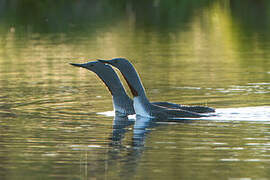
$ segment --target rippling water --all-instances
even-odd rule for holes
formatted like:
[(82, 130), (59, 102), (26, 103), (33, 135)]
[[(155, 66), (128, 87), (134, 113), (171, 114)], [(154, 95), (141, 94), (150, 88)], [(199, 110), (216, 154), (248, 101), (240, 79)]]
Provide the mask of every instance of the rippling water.
[[(0, 5), (0, 179), (145, 179), (225, 179), (234, 180), (251, 179), (260, 180), (270, 179), (269, 171), (270, 151), (270, 105), (269, 101), (270, 87), (270, 39), (268, 18), (269, 5), (268, 1), (187, 1), (183, 0), (178, 2), (170, 1), (128, 2), (94, 1), (68, 1), (52, 4), (48, 1), (23, 3), (19, 1), (3, 1)], [(130, 118), (114, 117), (112, 111), (111, 96), (103, 84), (92, 72), (70, 66), (69, 62), (79, 63), (101, 58), (108, 59), (114, 57), (126, 57), (132, 62), (138, 71), (151, 101), (167, 101), (190, 105), (206, 105), (217, 108), (216, 117), (193, 120), (185, 120), (170, 122), (157, 122), (140, 117), (131, 116)]]

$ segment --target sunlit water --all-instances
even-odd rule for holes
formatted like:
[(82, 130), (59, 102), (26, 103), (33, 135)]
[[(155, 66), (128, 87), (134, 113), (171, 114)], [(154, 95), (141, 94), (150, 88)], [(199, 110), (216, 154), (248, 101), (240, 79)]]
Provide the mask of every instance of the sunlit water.
[[(0, 179), (119, 179), (224, 179), (237, 180), (250, 179), (261, 180), (270, 179), (269, 171), (270, 165), (270, 105), (269, 101), (270, 87), (270, 36), (268, 30), (269, 4), (264, 1), (245, 1), (244, 5), (235, 1), (179, 1), (179, 3), (160, 1), (150, 1), (145, 4), (130, 1), (117, 3), (108, 1), (89, 2), (81, 0), (56, 4), (31, 2), (24, 4), (19, 1), (1, 1), (0, 44)], [(127, 118), (114, 116), (112, 109), (111, 96), (103, 84), (92, 72), (70, 66), (69, 62), (79, 63), (98, 58), (111, 58), (113, 57), (126, 57), (132, 62), (138, 71), (151, 101), (167, 101), (189, 105), (206, 105), (217, 109), (216, 116), (198, 119), (161, 122), (134, 116)]]

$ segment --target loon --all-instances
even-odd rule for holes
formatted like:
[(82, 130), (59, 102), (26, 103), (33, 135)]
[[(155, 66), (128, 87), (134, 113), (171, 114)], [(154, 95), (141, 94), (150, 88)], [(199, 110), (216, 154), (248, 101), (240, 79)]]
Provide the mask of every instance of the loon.
[[(97, 60), (105, 64), (109, 64), (119, 69), (126, 81), (129, 87), (134, 98), (133, 101), (133, 106), (136, 114), (144, 117), (153, 118), (171, 119), (178, 118), (191, 118), (208, 117), (208, 115), (199, 114), (199, 113), (216, 112), (213, 108), (202, 106), (184, 106), (172, 103), (164, 102), (159, 103), (161, 104), (150, 103), (146, 95), (146, 93), (140, 78), (137, 72), (132, 64), (127, 60), (123, 58), (116, 58), (109, 60)], [(161, 105), (168, 105), (167, 107)]]
[(91, 61), (93, 62), (83, 63), (84, 64), (70, 63), (70, 64), (74, 66), (81, 67), (85, 68), (97, 74), (97, 75), (104, 83), (106, 85), (112, 96), (114, 110), (116, 114), (125, 116), (135, 114), (135, 112), (133, 106), (133, 101), (127, 94), (118, 76), (111, 66), (102, 63), (98, 61)]

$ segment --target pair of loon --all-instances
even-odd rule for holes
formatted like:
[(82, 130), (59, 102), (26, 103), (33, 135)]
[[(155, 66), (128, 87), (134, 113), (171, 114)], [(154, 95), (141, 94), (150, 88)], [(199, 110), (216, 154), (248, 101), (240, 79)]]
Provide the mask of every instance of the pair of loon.
[[(82, 64), (70, 63), (71, 65), (85, 68), (96, 73), (108, 88), (112, 96), (114, 109), (116, 113), (120, 113), (122, 115), (129, 115), (134, 114), (139, 115), (144, 117), (153, 118), (171, 119), (178, 118), (193, 118), (206, 117), (209, 115), (201, 114), (199, 113), (210, 113), (216, 111), (212, 108), (204, 106), (187, 106), (166, 102), (150, 102), (147, 97), (146, 93), (140, 78), (137, 72), (132, 64), (127, 60), (123, 58), (115, 58), (110, 60), (99, 60), (86, 63)], [(133, 96), (133, 100), (128, 96), (118, 76), (111, 66), (113, 66), (120, 70), (121, 73), (125, 79), (130, 89)]]

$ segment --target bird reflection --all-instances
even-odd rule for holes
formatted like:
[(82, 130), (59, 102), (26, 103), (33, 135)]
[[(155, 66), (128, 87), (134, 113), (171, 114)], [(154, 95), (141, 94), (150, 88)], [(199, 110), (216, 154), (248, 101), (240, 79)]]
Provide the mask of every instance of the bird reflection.
[[(127, 176), (132, 177), (136, 171), (142, 155), (144, 151), (144, 147), (146, 136), (151, 130), (151, 128), (157, 125), (156, 120), (136, 115), (136, 119), (128, 119), (128, 117), (119, 116), (115, 116), (113, 123), (113, 128), (112, 130), (110, 147), (108, 151), (108, 157), (106, 166), (107, 166), (106, 174), (110, 177), (110, 173), (114, 171), (116, 167), (119, 172), (119, 177)], [(129, 139), (128, 141), (122, 142), (125, 136), (126, 133)], [(131, 131), (132, 137), (130, 138), (129, 136)]]
[(133, 134), (132, 143), (133, 147), (143, 147), (144, 145), (145, 138), (147, 133), (150, 133), (151, 129), (152, 128), (157, 125), (157, 119), (150, 118), (138, 115), (136, 115), (136, 121), (134, 125)]
[[(147, 139), (147, 135), (156, 127), (160, 125), (166, 125), (163, 120), (157, 119), (149, 118), (137, 115), (135, 119), (128, 119), (128, 117), (115, 116), (113, 123), (113, 127), (112, 132), (110, 139), (110, 147), (108, 148), (106, 164), (106, 172), (105, 172), (108, 176), (117, 169), (119, 177), (128, 177), (132, 178), (133, 175), (136, 174), (137, 168), (139, 165), (142, 154), (148, 149), (145, 146)], [(186, 121), (184, 120), (176, 121), (180, 123), (193, 122), (190, 120)], [(159, 123), (162, 121), (164, 123)]]
[(113, 127), (111, 139), (112, 140), (112, 144), (117, 144), (121, 143), (121, 141), (128, 129), (126, 128), (134, 124), (134, 119), (130, 119), (126, 116), (124, 116), (116, 115), (113, 122)]
[(132, 128), (129, 126), (133, 125), (133, 133), (132, 140), (130, 145), (134, 148), (134, 147), (137, 148), (143, 146), (144, 144), (146, 134), (150, 133), (152, 128), (158, 125), (164, 124), (162, 125), (164, 125), (172, 123), (190, 123), (194, 121), (191, 119), (177, 119), (173, 120), (165, 121), (159, 118), (151, 118), (138, 115), (137, 114), (135, 119), (130, 119), (126, 116), (120, 116), (116, 115), (113, 122), (113, 127), (112, 134), (110, 139), (112, 140), (111, 144), (114, 145), (118, 144), (117, 145), (121, 144), (121, 141), (124, 137), (126, 132)]
[(112, 142), (111, 143), (112, 146), (121, 144), (121, 142), (125, 135), (131, 125), (135, 125), (133, 127), (133, 133), (132, 140), (130, 145), (134, 148), (135, 147), (140, 147), (144, 145), (145, 135), (149, 132), (150, 132), (151, 127), (157, 126), (156, 119), (154, 119), (137, 115), (136, 114), (136, 119), (130, 119), (126, 116), (115, 116), (113, 123), (113, 128), (111, 138), (110, 138)]

